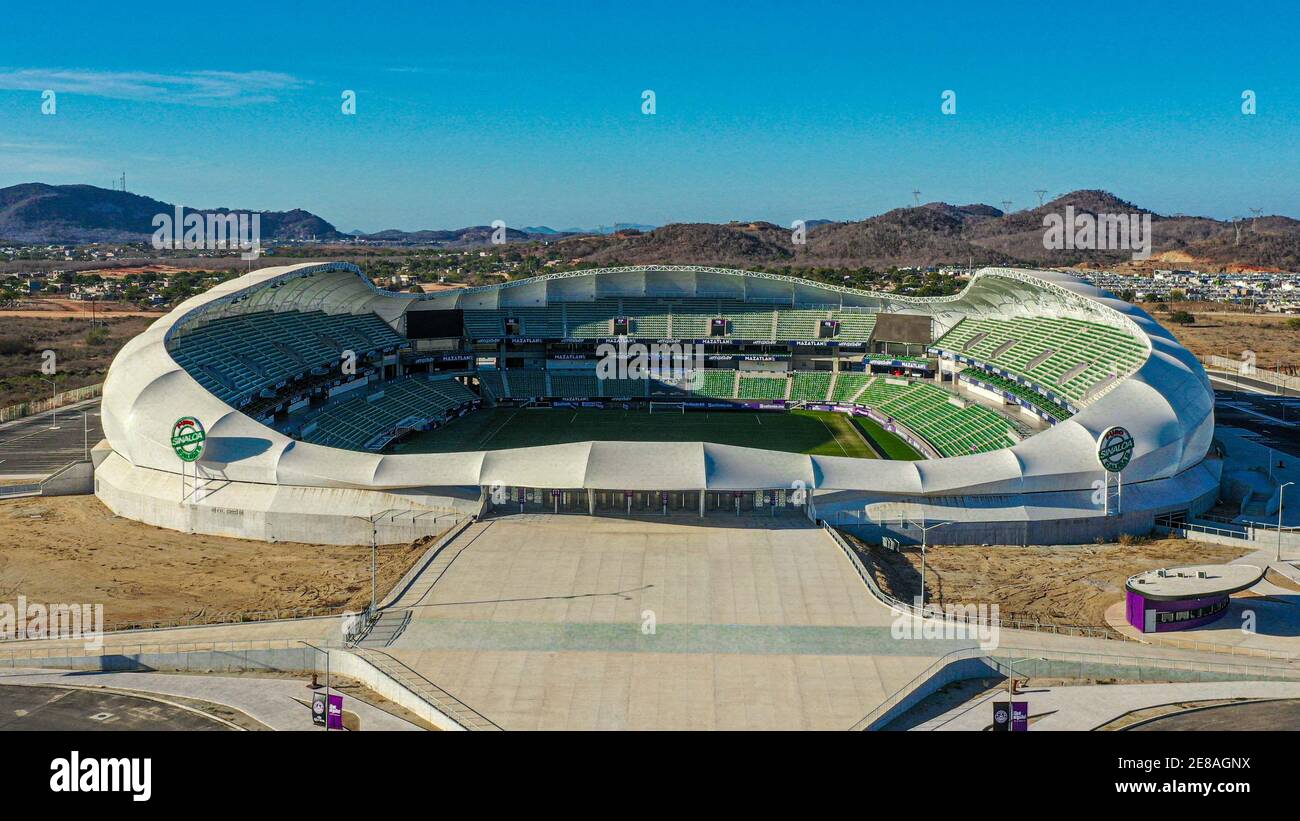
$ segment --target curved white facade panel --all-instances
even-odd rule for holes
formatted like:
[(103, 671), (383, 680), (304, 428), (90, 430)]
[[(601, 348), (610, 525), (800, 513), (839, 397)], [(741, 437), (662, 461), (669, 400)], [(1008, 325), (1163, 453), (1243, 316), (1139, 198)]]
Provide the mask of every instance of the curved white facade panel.
[[(1063, 273), (983, 268), (959, 295), (928, 300), (816, 284), (781, 276), (693, 266), (645, 266), (564, 273), (496, 285), (422, 295), (381, 292), (349, 263), (327, 263), (271, 268), (233, 279), (180, 305), (122, 348), (109, 371), (103, 394), (103, 430), (114, 454), (136, 469), (178, 474), (182, 465), (169, 444), (172, 425), (179, 416), (196, 415), (208, 429), (207, 449), (201, 463), (203, 474), (236, 483), (375, 491), (425, 492), (438, 488), (505, 486), (619, 489), (732, 490), (788, 487), (799, 481), (816, 490), (926, 496), (984, 496), (1091, 492), (1100, 475), (1096, 454), (1096, 436), (1111, 424), (1125, 426), (1135, 438), (1134, 458), (1124, 473), (1125, 486), (1173, 479), (1203, 463), (1214, 433), (1213, 394), (1200, 363), (1145, 312)], [(168, 354), (167, 341), (178, 327), (212, 318), (266, 310), (319, 310), (328, 313), (375, 313), (404, 331), (406, 311), (430, 308), (491, 308), (601, 299), (616, 296), (704, 296), (734, 299), (757, 298), (934, 316), (941, 334), (965, 317), (1069, 316), (1119, 327), (1150, 346), (1150, 355), (1134, 373), (1112, 384), (1069, 419), (1003, 450), (914, 463), (792, 454), (712, 444), (592, 442), (498, 451), (413, 455), (383, 455), (348, 451), (295, 441), (241, 413), (207, 391)]]

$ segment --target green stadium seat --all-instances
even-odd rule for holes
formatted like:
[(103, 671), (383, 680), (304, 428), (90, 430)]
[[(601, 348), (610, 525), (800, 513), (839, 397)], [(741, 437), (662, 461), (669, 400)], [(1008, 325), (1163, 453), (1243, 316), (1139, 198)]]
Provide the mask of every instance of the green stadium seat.
[(794, 374), (789, 395), (791, 400), (799, 400), (815, 402), (822, 402), (826, 401), (834, 374), (830, 372), (820, 371), (812, 371), (808, 372), (798, 372)]
[(1108, 325), (1067, 317), (1017, 317), (1006, 319), (963, 319), (933, 344), (934, 348), (965, 355), (1013, 373), (1074, 402), (1085, 401), (1094, 387), (1114, 378), (1124, 378), (1142, 365), (1148, 353), (1146, 346), (1130, 334)]
[(738, 394), (740, 398), (745, 399), (767, 400), (784, 399), (786, 394), (787, 378), (757, 377), (746, 377), (742, 376), (739, 380), (739, 387)]
[(448, 412), (477, 398), (474, 393), (454, 379), (446, 377), (429, 379), (419, 375), (384, 382), (370, 395), (345, 400), (336, 405), (329, 406), (308, 425), (310, 432), (303, 435), (304, 441), (327, 446), (361, 451), (371, 442), (394, 431), (404, 423), (419, 427), (432, 421), (441, 422), (446, 420)]

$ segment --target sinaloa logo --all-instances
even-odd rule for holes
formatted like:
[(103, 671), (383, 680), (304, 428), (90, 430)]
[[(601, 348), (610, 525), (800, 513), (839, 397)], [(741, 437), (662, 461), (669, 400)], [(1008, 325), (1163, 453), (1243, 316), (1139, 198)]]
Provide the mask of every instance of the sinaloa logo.
[(1126, 467), (1131, 459), (1135, 445), (1133, 437), (1125, 428), (1118, 426), (1112, 426), (1101, 433), (1098, 439), (1098, 459), (1103, 469), (1110, 473), (1119, 473)]
[(201, 423), (195, 417), (182, 417), (175, 422), (171, 436), (171, 445), (179, 458), (186, 462), (193, 462), (198, 460), (202, 454), (206, 437), (205, 431)]
[(132, 801), (148, 801), (151, 796), (151, 758), (81, 758), (79, 751), (73, 750), (67, 758), (60, 757), (52, 760), (50, 786), (51, 792), (124, 792), (132, 794)]

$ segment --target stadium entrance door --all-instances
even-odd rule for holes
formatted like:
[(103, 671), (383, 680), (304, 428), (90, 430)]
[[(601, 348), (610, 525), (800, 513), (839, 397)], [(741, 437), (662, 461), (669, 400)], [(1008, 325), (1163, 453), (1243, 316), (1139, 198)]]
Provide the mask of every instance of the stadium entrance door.
[(795, 491), (790, 489), (767, 489), (750, 491), (707, 491), (706, 496), (706, 515), (743, 515), (748, 514), (777, 516), (806, 515), (802, 501)]
[(733, 491), (663, 490), (628, 490), (510, 487), (486, 488), (489, 512), (499, 515), (534, 513), (642, 516), (763, 516), (782, 517), (806, 515), (803, 503), (792, 490), (780, 489)]
[(488, 499), (491, 511), (498, 514), (522, 513), (585, 514), (589, 512), (588, 496), (586, 489), (539, 488), (517, 487), (488, 488)]
[(634, 515), (699, 515), (699, 491), (691, 490), (652, 491), (610, 490), (596, 489), (592, 491), (592, 513)]

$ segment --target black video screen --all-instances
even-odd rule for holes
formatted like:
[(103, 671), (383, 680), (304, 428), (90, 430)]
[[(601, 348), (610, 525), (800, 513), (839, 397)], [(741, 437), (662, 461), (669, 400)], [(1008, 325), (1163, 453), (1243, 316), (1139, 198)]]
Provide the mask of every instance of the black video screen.
[(823, 339), (827, 339), (835, 337), (838, 333), (840, 323), (836, 320), (820, 320), (818, 338)]
[(407, 337), (413, 339), (442, 338), (460, 338), (463, 334), (463, 311), (458, 308), (448, 310), (411, 310), (406, 314)]
[(614, 318), (613, 323), (614, 326), (613, 331), (615, 335), (623, 336), (629, 334), (630, 324), (629, 318), (625, 316), (619, 316)]
[(515, 317), (508, 317), (504, 319), (504, 332), (506, 336), (518, 336), (521, 332), (521, 323), (519, 318)]
[(728, 321), (724, 318), (712, 318), (710, 325), (710, 336), (725, 336), (727, 332)]

